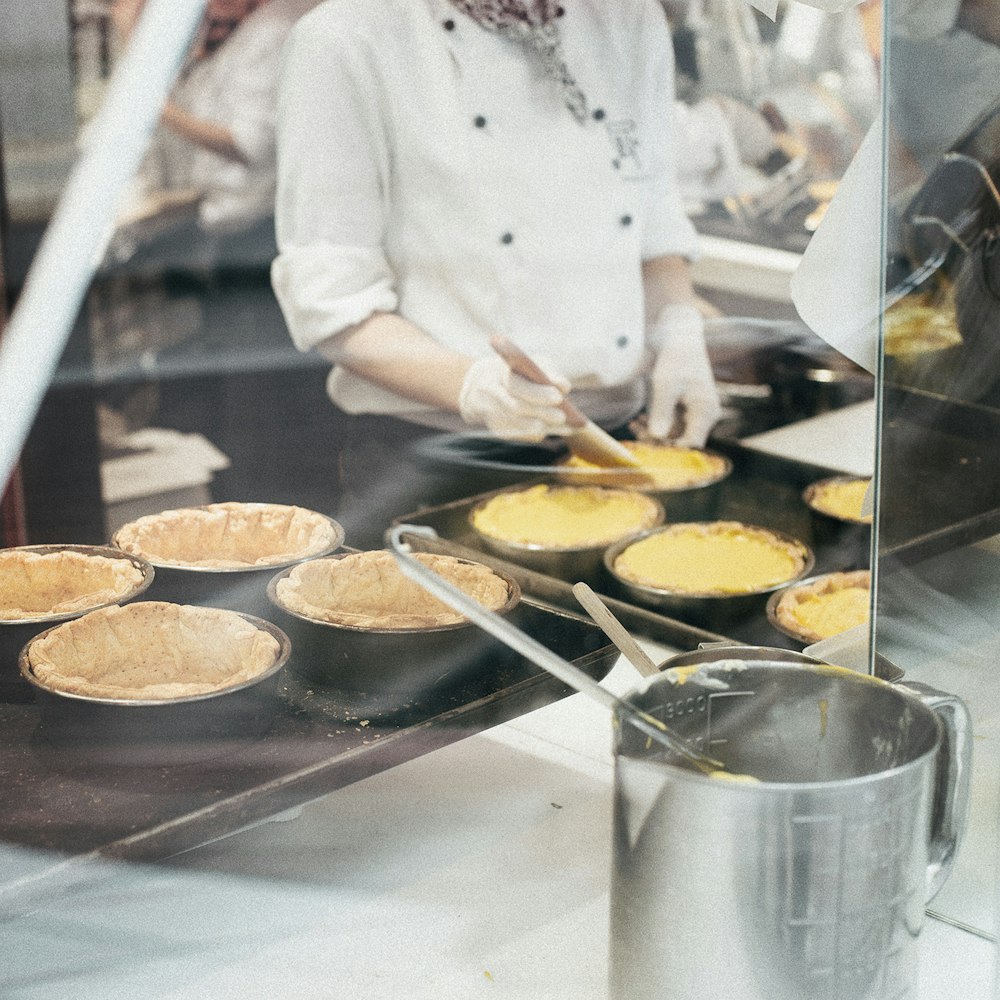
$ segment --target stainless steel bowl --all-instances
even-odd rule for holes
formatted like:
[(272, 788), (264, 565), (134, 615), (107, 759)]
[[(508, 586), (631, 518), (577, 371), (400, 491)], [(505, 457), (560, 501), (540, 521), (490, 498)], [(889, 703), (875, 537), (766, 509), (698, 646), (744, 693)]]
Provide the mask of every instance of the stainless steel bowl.
[(40, 715), (38, 737), (47, 748), (96, 765), (131, 766), (159, 766), (189, 763), (216, 757), (259, 737), (271, 726), (278, 706), (277, 690), (281, 671), (291, 655), (291, 639), (275, 624), (250, 615), (240, 614), (246, 621), (275, 638), (279, 648), (274, 663), (265, 671), (240, 684), (214, 692), (171, 699), (127, 699), (94, 697), (58, 690), (33, 675), (29, 660), (31, 645), (45, 637), (52, 629), (40, 633), (24, 646), (18, 660), (21, 677), (33, 688)]
[[(673, 617), (715, 631), (736, 621), (762, 611), (769, 594), (807, 575), (815, 565), (815, 557), (812, 549), (800, 540), (777, 530), (748, 524), (742, 525), (749, 530), (766, 532), (782, 542), (798, 549), (803, 557), (802, 569), (792, 578), (764, 588), (736, 594), (696, 593), (659, 588), (628, 580), (615, 570), (614, 563), (629, 546), (645, 538), (680, 526), (673, 524), (653, 529), (609, 547), (604, 556), (605, 569), (620, 590), (629, 598), (645, 606), (667, 611)], [(713, 522), (693, 522), (697, 527)]]
[[(579, 546), (546, 546), (534, 543), (524, 543), (500, 540), (480, 531), (475, 524), (475, 518), (478, 511), (498, 494), (484, 498), (471, 509), (468, 516), (469, 524), (482, 547), (505, 560), (571, 583), (582, 581), (599, 587), (604, 581), (604, 553), (610, 543), (605, 541), (595, 545)], [(654, 496), (648, 496), (655, 506), (654, 526), (662, 524), (665, 518), (664, 505)], [(621, 537), (625, 539), (638, 538), (640, 531), (631, 531)], [(525, 487), (514, 490), (502, 491), (510, 493), (523, 492)]]
[[(167, 563), (148, 558), (155, 570), (155, 580), (147, 599), (173, 603), (220, 607), (251, 615), (264, 616), (271, 610), (266, 591), (269, 579), (278, 570), (295, 565), (308, 559), (324, 556), (335, 551), (343, 545), (345, 538), (344, 527), (331, 517), (312, 511), (331, 526), (333, 534), (332, 543), (323, 550), (294, 558), (277, 559), (269, 563), (251, 566), (219, 567), (191, 564)], [(120, 530), (112, 537), (112, 545), (117, 547)], [(206, 509), (202, 506), (190, 509)]]
[(127, 560), (140, 570), (142, 577), (139, 583), (115, 600), (98, 603), (69, 612), (60, 612), (27, 618), (9, 619), (0, 618), (0, 689), (13, 700), (24, 700), (29, 693), (19, 678), (17, 665), (20, 651), (29, 640), (51, 626), (80, 617), (89, 612), (115, 604), (123, 604), (135, 599), (148, 590), (154, 579), (155, 569), (147, 560), (113, 547), (70, 544), (42, 544), (16, 547), (15, 551), (44, 555), (67, 551), (77, 552), (85, 555)]
[[(267, 596), (272, 606), (272, 616), (289, 633), (294, 650), (290, 668), (324, 687), (366, 696), (384, 710), (400, 708), (408, 701), (445, 682), (450, 682), (483, 661), (500, 644), (474, 624), (466, 621), (436, 627), (393, 629), (361, 627), (328, 622), (309, 617), (287, 607), (278, 596), (277, 586), (295, 567), (289, 567), (272, 577), (267, 587)], [(521, 588), (511, 576), (491, 568), (507, 585), (508, 599), (496, 613), (507, 616), (521, 601)], [(327, 557), (335, 559), (345, 558), (349, 552)]]
[[(736, 642), (703, 643), (698, 649), (675, 654), (658, 665), (660, 673), (672, 668), (694, 666), (719, 662), (728, 658), (754, 662), (799, 663), (809, 665), (823, 665), (829, 662), (799, 651), (777, 647), (743, 645)], [(876, 654), (875, 663), (875, 676), (891, 683), (903, 678), (905, 671), (883, 656)]]

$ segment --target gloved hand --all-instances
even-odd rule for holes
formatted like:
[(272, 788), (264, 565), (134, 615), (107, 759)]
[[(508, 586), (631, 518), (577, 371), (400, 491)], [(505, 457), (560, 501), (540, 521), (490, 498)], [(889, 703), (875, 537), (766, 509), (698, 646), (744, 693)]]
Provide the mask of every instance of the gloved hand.
[(552, 372), (545, 362), (536, 360), (555, 385), (551, 386), (539, 385), (513, 373), (500, 356), (488, 355), (475, 360), (466, 374), (459, 395), (459, 411), (464, 421), (471, 425), (482, 425), (499, 437), (537, 442), (549, 434), (565, 434), (572, 430), (559, 406), (571, 386), (566, 379)]
[(648, 341), (657, 353), (650, 379), (650, 391), (648, 409), (648, 434), (658, 440), (672, 439), (674, 444), (684, 447), (702, 447), (721, 413), (721, 405), (704, 339), (704, 322), (697, 308), (690, 304), (672, 304), (663, 309), (648, 333)]

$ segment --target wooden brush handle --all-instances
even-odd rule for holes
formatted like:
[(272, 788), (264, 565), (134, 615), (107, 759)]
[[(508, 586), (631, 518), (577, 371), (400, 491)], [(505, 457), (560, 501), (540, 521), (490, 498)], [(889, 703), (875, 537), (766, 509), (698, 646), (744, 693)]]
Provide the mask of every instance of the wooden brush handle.
[[(534, 384), (555, 387), (551, 380), (534, 360), (507, 338), (499, 335), (491, 338), (491, 345), (495, 352), (505, 361), (512, 372)], [(564, 398), (560, 404), (570, 426), (575, 427), (583, 427), (588, 423), (588, 419), (573, 403)]]

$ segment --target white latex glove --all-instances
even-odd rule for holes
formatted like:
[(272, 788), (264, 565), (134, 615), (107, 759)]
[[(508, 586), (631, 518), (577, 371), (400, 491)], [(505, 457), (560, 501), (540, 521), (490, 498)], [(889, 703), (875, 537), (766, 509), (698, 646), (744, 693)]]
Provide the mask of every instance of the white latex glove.
[(489, 355), (477, 359), (469, 368), (459, 393), (459, 411), (464, 421), (473, 426), (482, 425), (499, 437), (536, 442), (550, 434), (566, 434), (572, 430), (560, 405), (571, 386), (566, 379), (554, 373), (544, 360), (534, 359), (556, 385), (552, 386), (537, 385), (514, 373), (499, 356)]
[(648, 409), (648, 435), (661, 441), (670, 437), (678, 420), (681, 428), (673, 439), (674, 444), (684, 447), (702, 447), (721, 413), (721, 405), (705, 343), (703, 318), (695, 305), (675, 304), (664, 307), (648, 334), (648, 340), (657, 353), (650, 379), (650, 393)]

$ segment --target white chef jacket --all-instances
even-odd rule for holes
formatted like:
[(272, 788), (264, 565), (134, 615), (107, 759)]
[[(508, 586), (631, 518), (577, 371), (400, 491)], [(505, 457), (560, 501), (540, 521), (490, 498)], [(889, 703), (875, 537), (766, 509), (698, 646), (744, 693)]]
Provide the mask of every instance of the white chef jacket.
[[(672, 129), (673, 57), (667, 24), (657, 0), (567, 0), (559, 25), (567, 65), (589, 100), (590, 117), (582, 126), (566, 108), (559, 87), (525, 48), (478, 25), (444, 0), (329, 0), (299, 22), (288, 42), (279, 90), (276, 226), (279, 254), (272, 267), (273, 285), (296, 346), (307, 351), (376, 311), (397, 311), (445, 346), (471, 357), (489, 352), (489, 337), (503, 332), (530, 353), (545, 357), (578, 388), (614, 387), (633, 382), (644, 362), (644, 322), (641, 261), (664, 255), (695, 256), (697, 236), (685, 214), (674, 176)], [(332, 399), (348, 412), (392, 413), (423, 420), (429, 409), (394, 395), (337, 366), (327, 383)]]
[(197, 145), (165, 127), (158, 130), (142, 169), (142, 184), (149, 189), (194, 189), (204, 194), (199, 204), (199, 225), (209, 233), (225, 233), (247, 228), (272, 214), (275, 194), (275, 114), (281, 51), (291, 27), (300, 16), (315, 6), (320, 0), (271, 0), (251, 13), (214, 53), (193, 63), (172, 92), (171, 99), (188, 113), (228, 128), (248, 163), (244, 164)]

